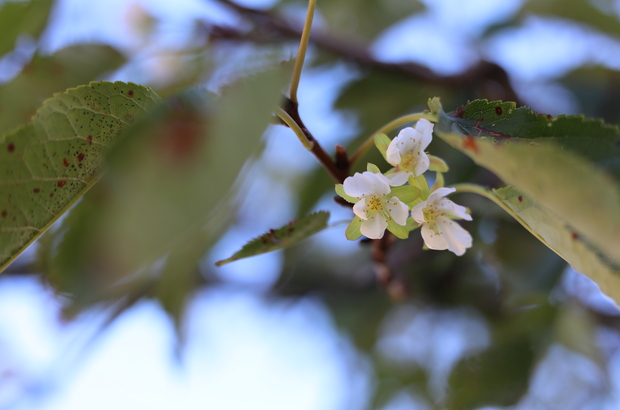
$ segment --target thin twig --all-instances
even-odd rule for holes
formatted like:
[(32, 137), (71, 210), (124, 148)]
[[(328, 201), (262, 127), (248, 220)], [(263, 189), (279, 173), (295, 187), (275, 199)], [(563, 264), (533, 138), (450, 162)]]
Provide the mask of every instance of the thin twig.
[(313, 18), (316, 5), (316, 0), (309, 0), (308, 8), (299, 46), (298, 52), (296, 57), (295, 64), (290, 87), (289, 96), (290, 100), (294, 102), (298, 102), (297, 96), (297, 92), (300, 80), (308, 44), (310, 36)]
[(340, 152), (340, 157), (341, 159), (338, 164), (327, 153), (320, 144), (313, 136), (303, 122), (299, 114), (298, 108), (298, 104), (288, 99), (287, 99), (283, 110), (294, 123), (296, 128), (298, 128), (303, 134), (308, 142), (312, 144), (310, 150), (317, 159), (333, 178), (336, 183), (343, 183), (345, 179), (349, 176), (349, 165), (347, 161), (342, 162), (342, 158), (346, 158)]

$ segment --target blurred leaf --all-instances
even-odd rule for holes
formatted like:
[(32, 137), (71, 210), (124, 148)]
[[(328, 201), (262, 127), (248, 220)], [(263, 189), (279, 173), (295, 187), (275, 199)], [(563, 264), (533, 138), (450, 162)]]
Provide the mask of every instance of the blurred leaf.
[(52, 0), (32, 0), (28, 1), (8, 1), (0, 5), (0, 56), (1, 56), (13, 50), (17, 38), (21, 35), (28, 35), (37, 38), (46, 26), (49, 14), (54, 1)]
[(72, 87), (87, 83), (106, 73), (119, 67), (125, 60), (123, 56), (112, 47), (95, 45), (75, 45), (60, 50), (49, 56), (44, 57), (35, 55), (33, 59), (15, 79), (8, 83), (0, 86), (0, 136), (19, 125), (29, 121), (43, 101), (56, 93)]
[(567, 221), (579, 236), (583, 236), (609, 258), (617, 263), (620, 259), (620, 192), (616, 178), (620, 178), (620, 136), (616, 127), (608, 126), (597, 120), (587, 120), (580, 116), (561, 116), (554, 118), (536, 114), (524, 107), (516, 109), (514, 103), (489, 102), (484, 100), (468, 103), (450, 116), (440, 113), (440, 121), (436, 128), (436, 133), (449, 144), (468, 155), (477, 163), (496, 173), (505, 182), (515, 186), (537, 204), (549, 209), (562, 220)]
[(546, 245), (564, 258), (576, 270), (587, 275), (598, 284), (603, 292), (620, 303), (620, 267), (612, 265), (602, 257), (588, 241), (575, 233), (566, 222), (562, 220), (550, 211), (543, 209), (513, 187), (506, 187), (494, 191), (501, 201), (517, 214), (521, 222), (529, 227), (540, 236)]
[[(608, 34), (615, 35), (620, 35), (620, 22), (615, 15), (613, 2), (609, 0), (598, 1), (580, 0), (529, 0), (521, 9), (517, 17), (524, 17), (534, 14), (535, 15), (558, 17), (589, 25)], [(596, 2), (600, 7), (594, 6)]]
[(606, 122), (615, 123), (620, 123), (620, 113), (617, 109), (620, 104), (620, 72), (605, 67), (597, 66), (594, 67), (588, 66), (586, 67), (581, 67), (569, 73), (560, 80), (560, 83), (570, 90), (578, 99), (580, 103), (580, 112), (586, 116), (603, 118)]
[(602, 373), (605, 373), (607, 365), (607, 359), (602, 355), (598, 345), (598, 337), (596, 324), (591, 316), (586, 312), (584, 308), (579, 306), (570, 305), (560, 311), (554, 327), (555, 337), (558, 341), (568, 348), (579, 353), (588, 358), (598, 365)]
[(543, 352), (550, 342), (550, 329), (555, 318), (555, 309), (545, 304), (538, 306), (532, 306), (518, 310), (513, 314), (500, 320), (493, 328), (494, 332), (493, 344), (486, 350), (479, 354), (462, 359), (453, 370), (449, 378), (450, 390), (447, 408), (457, 410), (473, 409), (485, 406), (507, 406), (515, 404), (527, 391), (530, 374), (535, 364), (535, 359)]
[[(143, 282), (152, 284), (142, 296), (154, 295), (175, 318), (179, 319), (188, 295), (202, 281), (199, 263), (211, 246), (224, 232), (236, 210), (232, 200), (236, 195), (235, 181), (246, 163), (259, 149), (262, 134), (269, 122), (272, 110), (280, 100), (285, 79), (280, 70), (271, 70), (227, 87), (219, 98), (197, 89), (185, 91), (169, 98), (152, 110), (151, 115), (138, 122), (127, 132), (127, 136), (111, 150), (107, 158), (106, 174), (91, 193), (71, 212), (83, 215), (86, 221), (66, 220), (57, 231), (57, 247), (47, 255), (50, 280), (59, 284), (82, 280), (82, 286), (61, 290), (71, 294), (80, 309), (106, 298), (110, 300), (121, 299), (128, 290), (118, 285), (134, 283), (139, 288)], [(69, 240), (69, 234), (81, 241), (78, 252)]]
[(9, 263), (65, 212), (99, 179), (102, 160), (107, 147), (115, 142), (128, 126), (132, 122), (158, 101), (157, 95), (149, 89), (133, 84), (101, 82), (69, 90), (46, 101), (31, 123), (0, 139), (0, 271), (4, 269)]
[(273, 229), (249, 242), (240, 250), (230, 257), (226, 259), (218, 261), (215, 265), (220, 266), (241, 259), (285, 248), (291, 246), (308, 237), (326, 228), (330, 213), (323, 211), (318, 212), (301, 218), (273, 231)]
[[(496, 238), (485, 253), (485, 263), (501, 276), (505, 306), (511, 306), (520, 305), (522, 300), (529, 297), (533, 294), (548, 294), (554, 289), (565, 270), (567, 265), (566, 261), (559, 256), (510, 216), (503, 214), (501, 217), (497, 215), (491, 218), (487, 218), (484, 224), (484, 229), (495, 229)], [(505, 212), (493, 204), (496, 209)], [(481, 216), (481, 212), (472, 214)], [(527, 258), (522, 256), (527, 254)]]
[(504, 344), (493, 346), (481, 354), (461, 361), (450, 375), (450, 384), (454, 391), (450, 395), (450, 404), (447, 408), (460, 410), (471, 409), (489, 405), (506, 406), (515, 404), (527, 390), (530, 371), (534, 360), (534, 354), (525, 338), (509, 341)]

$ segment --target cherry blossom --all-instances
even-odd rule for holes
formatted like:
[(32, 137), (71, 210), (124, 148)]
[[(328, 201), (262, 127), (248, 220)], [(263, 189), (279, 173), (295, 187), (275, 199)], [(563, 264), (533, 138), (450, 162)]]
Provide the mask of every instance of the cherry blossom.
[(456, 222), (452, 218), (457, 218), (467, 220), (472, 220), (471, 216), (466, 213), (466, 208), (456, 204), (444, 196), (456, 191), (456, 188), (439, 188), (430, 194), (427, 200), (421, 202), (412, 208), (412, 216), (417, 223), (422, 224), (421, 233), (426, 245), (431, 249), (438, 250), (443, 250), (447, 249), (459, 256), (463, 255), (466, 249), (472, 246), (472, 238), (470, 234)]

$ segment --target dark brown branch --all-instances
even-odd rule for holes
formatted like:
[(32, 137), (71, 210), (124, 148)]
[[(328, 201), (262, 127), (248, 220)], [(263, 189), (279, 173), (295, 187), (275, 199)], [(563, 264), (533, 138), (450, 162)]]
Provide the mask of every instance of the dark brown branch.
[(346, 151), (344, 154), (344, 158), (342, 152), (337, 152), (338, 160), (334, 161), (313, 136), (303, 122), (299, 114), (298, 108), (298, 104), (287, 98), (282, 108), (284, 109), (300, 128), (308, 140), (313, 142), (313, 147), (311, 151), (317, 159), (337, 183), (343, 183), (345, 179), (349, 176), (349, 165), (348, 160), (346, 163), (341, 160), (346, 157)]

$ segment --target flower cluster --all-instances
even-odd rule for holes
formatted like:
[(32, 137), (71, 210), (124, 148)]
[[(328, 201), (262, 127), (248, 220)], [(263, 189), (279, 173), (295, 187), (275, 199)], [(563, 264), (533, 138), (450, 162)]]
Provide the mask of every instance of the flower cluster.
[[(447, 166), (441, 159), (428, 155), (425, 151), (432, 139), (433, 124), (425, 119), (420, 119), (414, 128), (409, 127), (402, 130), (392, 141), (384, 134), (375, 135), (375, 144), (386, 160), (393, 168), (384, 174), (374, 164), (369, 164), (366, 172), (355, 174), (336, 186), (336, 193), (352, 204), (355, 216), (346, 230), (347, 239), (354, 240), (363, 235), (372, 239), (381, 239), (386, 229), (399, 238), (407, 238), (411, 230), (421, 227), (421, 233), (427, 247), (436, 250), (449, 250), (458, 255), (463, 255), (466, 249), (472, 246), (472, 236), (453, 219), (472, 220), (466, 208), (458, 205), (445, 197), (457, 189), (443, 187), (442, 172), (447, 172)], [(423, 174), (429, 169), (437, 172), (437, 178), (432, 188), (429, 187)]]

